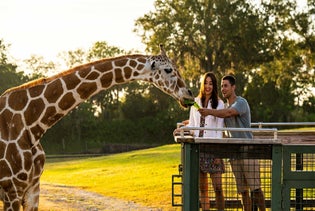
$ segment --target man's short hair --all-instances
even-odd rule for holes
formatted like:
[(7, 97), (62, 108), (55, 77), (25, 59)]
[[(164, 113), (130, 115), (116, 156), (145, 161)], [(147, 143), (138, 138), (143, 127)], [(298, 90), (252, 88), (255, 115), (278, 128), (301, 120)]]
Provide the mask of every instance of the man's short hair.
[(231, 85), (235, 85), (236, 84), (236, 80), (234, 76), (232, 75), (227, 75), (223, 77), (222, 80), (228, 80), (229, 81)]

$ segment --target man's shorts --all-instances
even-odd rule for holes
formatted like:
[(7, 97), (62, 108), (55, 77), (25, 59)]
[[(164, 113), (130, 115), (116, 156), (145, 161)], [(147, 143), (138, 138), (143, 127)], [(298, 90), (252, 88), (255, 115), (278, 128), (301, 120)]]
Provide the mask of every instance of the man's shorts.
[(260, 173), (259, 160), (251, 159), (253, 160), (245, 159), (239, 159), (235, 160), (230, 160), (231, 167), (236, 180), (236, 184), (238, 193), (240, 193), (248, 190), (253, 191), (261, 187), (260, 178)]

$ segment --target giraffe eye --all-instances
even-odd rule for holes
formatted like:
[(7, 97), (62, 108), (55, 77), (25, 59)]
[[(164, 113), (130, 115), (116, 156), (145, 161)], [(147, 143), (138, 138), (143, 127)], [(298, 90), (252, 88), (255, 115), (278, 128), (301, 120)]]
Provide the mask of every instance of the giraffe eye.
[(164, 71), (169, 74), (170, 73), (174, 70), (171, 68), (165, 68)]

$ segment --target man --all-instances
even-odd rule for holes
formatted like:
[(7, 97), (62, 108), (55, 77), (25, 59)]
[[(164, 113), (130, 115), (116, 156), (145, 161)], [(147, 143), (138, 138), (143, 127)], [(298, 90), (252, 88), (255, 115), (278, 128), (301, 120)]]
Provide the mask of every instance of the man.
[[(223, 96), (227, 101), (227, 108), (223, 109), (207, 109), (203, 108), (199, 109), (200, 114), (204, 116), (211, 115), (218, 117), (224, 118), (224, 120), (226, 127), (237, 128), (250, 128), (251, 121), (250, 108), (247, 102), (243, 97), (237, 96), (235, 92), (236, 86), (236, 81), (233, 75), (228, 75), (223, 77), (221, 84), (221, 91)], [(258, 206), (261, 211), (265, 211), (265, 201), (263, 192), (260, 186), (260, 175), (259, 164), (258, 160), (239, 159), (237, 160), (232, 160), (230, 161), (233, 173), (236, 179), (236, 183), (238, 192), (242, 195), (242, 199), (243, 205), (245, 211), (250, 211), (252, 208), (252, 201), (249, 190), (250, 190), (253, 197), (253, 199)], [(253, 137), (252, 132), (248, 131), (244, 132), (230, 131), (229, 133), (230, 137), (235, 138), (241, 138), (252, 139)]]

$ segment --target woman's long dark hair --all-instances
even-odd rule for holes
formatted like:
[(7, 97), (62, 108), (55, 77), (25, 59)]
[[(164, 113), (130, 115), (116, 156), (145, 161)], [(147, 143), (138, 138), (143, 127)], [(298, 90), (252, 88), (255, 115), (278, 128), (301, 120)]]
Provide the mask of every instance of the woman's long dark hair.
[(215, 109), (217, 108), (219, 99), (218, 94), (218, 86), (216, 77), (213, 72), (208, 72), (204, 74), (201, 80), (200, 88), (198, 97), (202, 98), (201, 99), (202, 105), (204, 108), (205, 102), (205, 93), (204, 91), (205, 87), (204, 85), (207, 77), (210, 77), (212, 81), (213, 87), (212, 93), (211, 96), (211, 105), (213, 109)]

